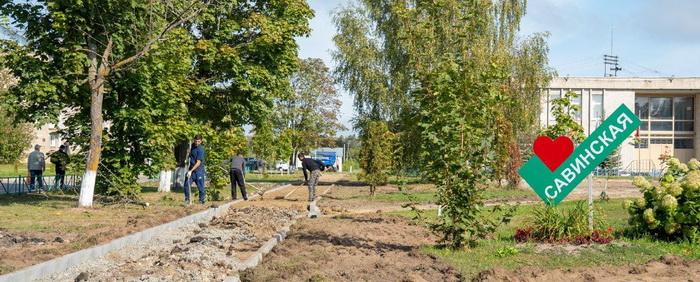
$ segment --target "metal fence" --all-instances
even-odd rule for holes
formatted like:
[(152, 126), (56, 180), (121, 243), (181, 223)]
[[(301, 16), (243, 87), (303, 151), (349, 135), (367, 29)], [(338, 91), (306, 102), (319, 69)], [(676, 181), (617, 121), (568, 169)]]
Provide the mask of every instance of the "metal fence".
[[(29, 183), (27, 176), (19, 176), (15, 177), (0, 177), (0, 195), (7, 194), (18, 194), (36, 192), (40, 187), (39, 183), (36, 183), (33, 188)], [(41, 179), (44, 191), (56, 191), (60, 190), (65, 191), (70, 190), (79, 191), (82, 177), (77, 175), (66, 175), (64, 181), (63, 187), (60, 187), (60, 183), (54, 183), (55, 175), (44, 175)]]

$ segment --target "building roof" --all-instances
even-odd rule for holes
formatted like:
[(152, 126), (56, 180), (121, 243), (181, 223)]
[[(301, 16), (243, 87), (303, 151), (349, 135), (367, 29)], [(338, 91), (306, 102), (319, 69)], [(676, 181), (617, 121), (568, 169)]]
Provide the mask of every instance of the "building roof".
[(636, 90), (694, 90), (700, 92), (700, 77), (554, 77), (549, 85), (549, 88), (565, 88), (578, 89), (582, 88), (601, 89)]

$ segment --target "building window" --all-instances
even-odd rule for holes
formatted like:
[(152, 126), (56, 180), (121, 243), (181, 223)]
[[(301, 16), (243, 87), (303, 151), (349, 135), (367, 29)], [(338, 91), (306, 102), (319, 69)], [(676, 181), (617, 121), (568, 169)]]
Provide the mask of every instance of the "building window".
[(651, 97), (649, 105), (649, 113), (650, 119), (655, 120), (668, 120), (672, 119), (672, 98), (668, 97)]
[(636, 115), (641, 119), (648, 119), (649, 107), (649, 97), (636, 97), (635, 100), (635, 115)]
[(651, 144), (671, 144), (673, 143), (673, 139), (667, 138), (652, 138), (650, 141)]
[(692, 121), (676, 121), (675, 123), (674, 130), (677, 131), (694, 131), (694, 122)]
[(665, 131), (694, 132), (694, 106), (693, 97), (635, 97), (635, 113), (641, 120), (640, 130), (647, 131)]
[(674, 116), (675, 120), (694, 120), (693, 111), (693, 97), (674, 97)]
[(51, 133), (50, 136), (50, 146), (52, 147), (56, 147), (60, 146), (60, 135), (57, 133)]
[(592, 94), (591, 97), (591, 126), (593, 130), (599, 126), (603, 119), (603, 95), (601, 94)]
[(649, 140), (645, 138), (639, 140), (640, 142), (634, 145), (634, 148), (639, 148), (646, 149), (648, 148)]
[(651, 130), (652, 131), (672, 131), (673, 129), (673, 122), (671, 121), (651, 121), (651, 126), (650, 124)]
[(577, 97), (573, 97), (571, 101), (572, 105), (577, 107), (577, 110), (574, 115), (574, 119), (580, 122), (581, 122), (582, 118), (582, 92), (580, 91), (570, 91), (576, 93)]
[(692, 149), (694, 148), (693, 139), (689, 138), (676, 138), (674, 141), (674, 149)]

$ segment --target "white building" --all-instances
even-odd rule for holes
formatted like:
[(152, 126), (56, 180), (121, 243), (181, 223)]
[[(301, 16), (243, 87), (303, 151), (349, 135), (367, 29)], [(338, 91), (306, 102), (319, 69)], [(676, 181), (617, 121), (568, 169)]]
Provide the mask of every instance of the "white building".
[(696, 99), (696, 95), (700, 94), (700, 78), (683, 78), (665, 77), (643, 78), (593, 77), (558, 77), (553, 79), (542, 98), (542, 112), (540, 118), (542, 127), (553, 124), (554, 118), (550, 113), (552, 99), (558, 98), (570, 90), (580, 95), (572, 102), (582, 107), (576, 118), (583, 127), (586, 134), (590, 134), (604, 119), (605, 113), (611, 113), (623, 103), (630, 108), (642, 121), (639, 131), (640, 145), (634, 145), (632, 135), (621, 147), (622, 170), (631, 171), (647, 171), (661, 168), (659, 157), (663, 154), (672, 155), (685, 162), (692, 158), (700, 158), (700, 151), (696, 152), (695, 147), (700, 148), (700, 138), (696, 138), (696, 132), (700, 130), (700, 122), (696, 122), (695, 109), (700, 107), (700, 99)]

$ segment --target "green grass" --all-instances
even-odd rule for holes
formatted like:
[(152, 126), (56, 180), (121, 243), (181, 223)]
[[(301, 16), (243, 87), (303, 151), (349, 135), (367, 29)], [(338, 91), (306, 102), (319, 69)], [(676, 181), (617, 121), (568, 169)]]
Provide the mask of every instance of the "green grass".
[[(687, 242), (670, 242), (658, 241), (646, 238), (640, 239), (619, 237), (610, 245), (595, 245), (572, 254), (554, 251), (536, 253), (534, 244), (516, 244), (513, 238), (514, 231), (520, 227), (525, 227), (530, 213), (536, 205), (524, 205), (519, 207), (517, 212), (511, 223), (498, 228), (494, 239), (480, 241), (477, 247), (471, 249), (459, 250), (446, 249), (433, 246), (424, 246), (423, 251), (437, 256), (458, 269), (467, 277), (471, 277), (483, 270), (495, 267), (510, 269), (516, 269), (524, 267), (557, 268), (617, 265), (642, 264), (666, 254), (671, 254), (690, 259), (700, 259), (700, 245)], [(607, 223), (616, 230), (624, 230), (627, 226), (627, 214), (622, 205), (623, 200), (618, 199), (605, 202), (596, 202), (595, 206), (603, 210), (605, 214)], [(436, 216), (436, 211), (432, 210), (425, 213), (426, 218), (433, 220)], [(504, 256), (498, 253), (514, 247), (518, 251)], [(571, 208), (576, 202), (564, 202), (560, 207)], [(412, 216), (412, 212), (406, 211), (395, 213), (406, 216)]]
[[(0, 164), (0, 177), (9, 177), (26, 176), (28, 175), (27, 166), (26, 164), (21, 164), (14, 165), (16, 164)], [(55, 175), (55, 165), (47, 161), (46, 168), (44, 175)]]

